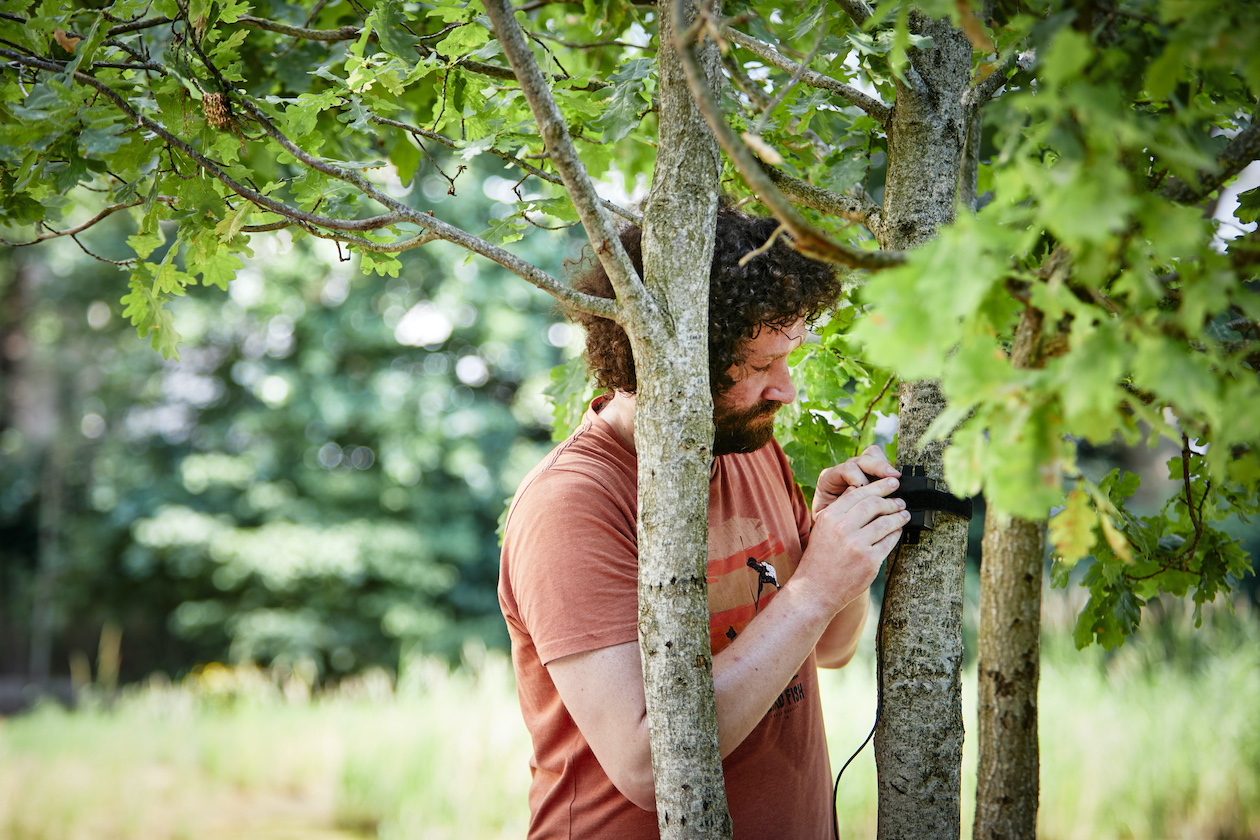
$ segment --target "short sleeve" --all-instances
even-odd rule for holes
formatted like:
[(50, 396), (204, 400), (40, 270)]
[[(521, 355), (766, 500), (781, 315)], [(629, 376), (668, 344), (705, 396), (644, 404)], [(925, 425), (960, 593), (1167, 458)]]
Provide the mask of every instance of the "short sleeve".
[(509, 621), (515, 619), (532, 640), (542, 664), (573, 654), (633, 641), (637, 638), (637, 541), (634, 506), (619, 493), (587, 474), (554, 468), (539, 473), (515, 501), (505, 531), (503, 557)]

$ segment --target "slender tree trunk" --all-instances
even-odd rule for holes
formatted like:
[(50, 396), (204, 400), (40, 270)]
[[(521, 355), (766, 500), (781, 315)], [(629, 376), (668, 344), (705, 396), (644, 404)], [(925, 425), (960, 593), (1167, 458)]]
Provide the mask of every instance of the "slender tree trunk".
[[(961, 761), (963, 730), (961, 707), (962, 612), (966, 524), (955, 517), (942, 515), (934, 531), (925, 532), (919, 546), (903, 546), (887, 585), (883, 637), (883, 707), (875, 742), (879, 798), (878, 837), (882, 839), (958, 838), (960, 833)], [(889, 168), (884, 205), (883, 247), (903, 249), (920, 245), (955, 217), (962, 152), (968, 129), (961, 99), (970, 75), (971, 45), (947, 20), (936, 21), (911, 12), (910, 30), (934, 39), (926, 49), (913, 51), (904, 83), (899, 82), (892, 117), (888, 125)], [(923, 465), (930, 477), (942, 481), (942, 440), (922, 448), (921, 435), (945, 405), (936, 383), (918, 382), (901, 384), (898, 465)], [(941, 278), (940, 295), (949, 295), (948, 278)]]
[[(993, 504), (987, 509), (982, 550), (978, 700), (979, 760), (973, 840), (1018, 840), (1035, 838), (1039, 790), (1039, 757), (1037, 707), (1042, 570), (1046, 546), (1046, 519), (1032, 521), (999, 513)], [(1011, 364), (1017, 368), (1039, 367), (1043, 317), (1030, 307), (1023, 312), (1012, 350)], [(1058, 264), (1052, 259), (1048, 264), (1051, 269)]]
[(978, 707), (979, 759), (973, 839), (978, 840), (1030, 840), (1035, 837), (1039, 790), (1037, 703), (1042, 566), (1046, 542), (1046, 520), (1031, 521), (1002, 514), (991, 508), (986, 513), (981, 580)]
[[(630, 330), (638, 375), (635, 435), (639, 474), (639, 628), (659, 825), (662, 838), (730, 838), (732, 831), (722, 771), (712, 674), (706, 576), (708, 536), (708, 492), (713, 440), (712, 405), (708, 371), (708, 296), (720, 171), (719, 147), (694, 104), (673, 46), (671, 3), (659, 3), (660, 148), (644, 219), (644, 282), (659, 307), (652, 322)], [(710, 79), (720, 79), (718, 50), (710, 41), (701, 58)]]

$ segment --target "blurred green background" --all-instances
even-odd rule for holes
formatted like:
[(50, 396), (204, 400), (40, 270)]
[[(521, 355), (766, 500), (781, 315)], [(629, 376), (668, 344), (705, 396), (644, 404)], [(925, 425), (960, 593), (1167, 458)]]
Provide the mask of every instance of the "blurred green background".
[[(0, 425), (0, 595), (4, 603), (0, 672), (65, 675), (69, 664), (97, 651), (102, 626), (120, 635), (119, 679), (134, 681), (157, 669), (177, 677), (202, 661), (256, 662), (313, 669), (321, 681), (376, 665), (393, 669), (411, 652), (453, 658), (469, 636), (499, 648), (507, 642), (495, 595), (498, 516), (517, 483), (546, 450), (550, 413), (541, 389), (575, 337), (548, 295), (445, 242), (405, 253), (398, 277), (366, 276), (331, 243), (278, 235), (253, 237), (254, 256), (227, 290), (201, 289), (173, 307), (183, 339), (180, 361), (163, 362), (120, 316), (125, 274), (85, 254), (69, 240), (0, 252), (4, 402)], [(511, 183), (490, 172), (464, 174), (456, 201), (436, 175), (419, 185), (449, 221), (477, 230)], [(524, 240), (522, 255), (556, 274), (580, 246), (565, 230)], [(81, 237), (87, 250), (106, 258), (125, 258), (129, 221), (120, 214)]]
[[(227, 292), (202, 288), (175, 305), (182, 358), (166, 363), (120, 317), (125, 275), (104, 259), (124, 259), (130, 222), (120, 214), (79, 238), (0, 253), (0, 713), (0, 812), (0, 838), (484, 838), (524, 836), (529, 755), (495, 596), (498, 518), (517, 483), (550, 446), (549, 371), (578, 352), (580, 341), (545, 295), (497, 267), (440, 242), (406, 254), (398, 277), (365, 275), (330, 243), (255, 236), (254, 255)], [(1156, 603), (1137, 635), (1119, 651), (1075, 651), (1070, 632), (1085, 593), (1046, 589), (1041, 729), (1043, 749), (1041, 836), (1051, 838), (1260, 838), (1260, 632), (1251, 577), (1233, 604), (1214, 604), (1197, 630), (1179, 602)], [(875, 712), (871, 628), (857, 661), (823, 683), (835, 767), (865, 738)], [(493, 168), (465, 172), (455, 201), (436, 176), (418, 184), (439, 215), (472, 230), (505, 211), (512, 184)], [(840, 789), (841, 826), (848, 837), (875, 835), (874, 761), (867, 751), (846, 774)], [(580, 253), (580, 238), (563, 230), (532, 235), (512, 247), (554, 275)], [(1085, 454), (1109, 466), (1131, 455), (1094, 450)], [(973, 641), (976, 594), (972, 575), (966, 633)], [(974, 662), (963, 693), (974, 707)], [(974, 786), (975, 756), (968, 752), (965, 778)]]

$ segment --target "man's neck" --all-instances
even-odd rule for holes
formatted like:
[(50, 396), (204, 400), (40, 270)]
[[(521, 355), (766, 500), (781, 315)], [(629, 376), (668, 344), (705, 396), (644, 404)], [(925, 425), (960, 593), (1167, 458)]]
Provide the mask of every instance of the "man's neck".
[(634, 441), (634, 416), (636, 401), (634, 395), (618, 391), (607, 401), (599, 411), (599, 417), (609, 424), (613, 429), (627, 444), (632, 451), (636, 451)]

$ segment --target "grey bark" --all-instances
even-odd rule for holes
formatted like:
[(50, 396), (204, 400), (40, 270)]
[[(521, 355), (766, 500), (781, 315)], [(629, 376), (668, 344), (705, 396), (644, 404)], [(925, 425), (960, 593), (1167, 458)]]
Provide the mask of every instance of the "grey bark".
[[(903, 546), (886, 587), (883, 647), (883, 709), (875, 741), (879, 796), (878, 837), (882, 839), (958, 838), (960, 833), (961, 760), (963, 729), (961, 708), (962, 612), (966, 524), (956, 517), (943, 515), (917, 546)], [(889, 164), (880, 241), (883, 248), (906, 249), (921, 244), (954, 219), (968, 118), (962, 104), (970, 72), (971, 47), (964, 35), (944, 21), (931, 20), (915, 12), (910, 15), (911, 31), (934, 39), (926, 49), (913, 51), (887, 125)], [(944, 399), (934, 382), (914, 382), (901, 384), (898, 465), (922, 464), (930, 476), (941, 482), (944, 440), (921, 447), (923, 432), (944, 407)], [(944, 277), (940, 294), (950, 294)]]
[[(1033, 521), (1002, 514), (991, 504), (986, 516), (982, 548), (978, 678), (978, 722), (979, 758), (973, 840), (1019, 840), (1035, 837), (1039, 792), (1039, 757), (1037, 704), (1042, 568), (1046, 547), (1047, 519)], [(1023, 369), (1039, 367), (1044, 317), (1030, 306), (1022, 313), (1011, 354), (1012, 366)], [(1041, 274), (1047, 275), (1061, 266), (1061, 257), (1049, 259)]]
[[(882, 712), (874, 741), (878, 778), (878, 837), (882, 840), (916, 840), (959, 837), (963, 727), (961, 704), (962, 614), (967, 524), (955, 516), (939, 515), (935, 529), (925, 533), (917, 546), (902, 546), (884, 599)], [(935, 382), (914, 382), (901, 385), (898, 465), (920, 464), (940, 483), (942, 474), (943, 441), (920, 448), (919, 441), (927, 427), (946, 404)]]
[(982, 553), (979, 658), (978, 715), (979, 758), (973, 838), (977, 840), (1019, 840), (1035, 838), (1039, 783), (1037, 689), (1039, 678), (1039, 648), (1042, 566), (1046, 542), (1046, 520), (1032, 521), (1006, 515), (991, 508), (986, 515)]
[[(638, 380), (635, 431), (639, 478), (639, 630), (659, 827), (662, 838), (730, 838), (732, 831), (721, 764), (712, 673), (706, 575), (708, 536), (708, 491), (713, 439), (712, 406), (708, 368), (708, 296), (720, 171), (718, 146), (693, 102), (673, 44), (673, 21), (669, 0), (659, 4), (660, 143), (651, 190), (644, 214), (644, 282), (660, 316), (650, 324), (629, 323)], [(720, 58), (712, 43), (699, 56), (711, 85), (720, 78)]]

